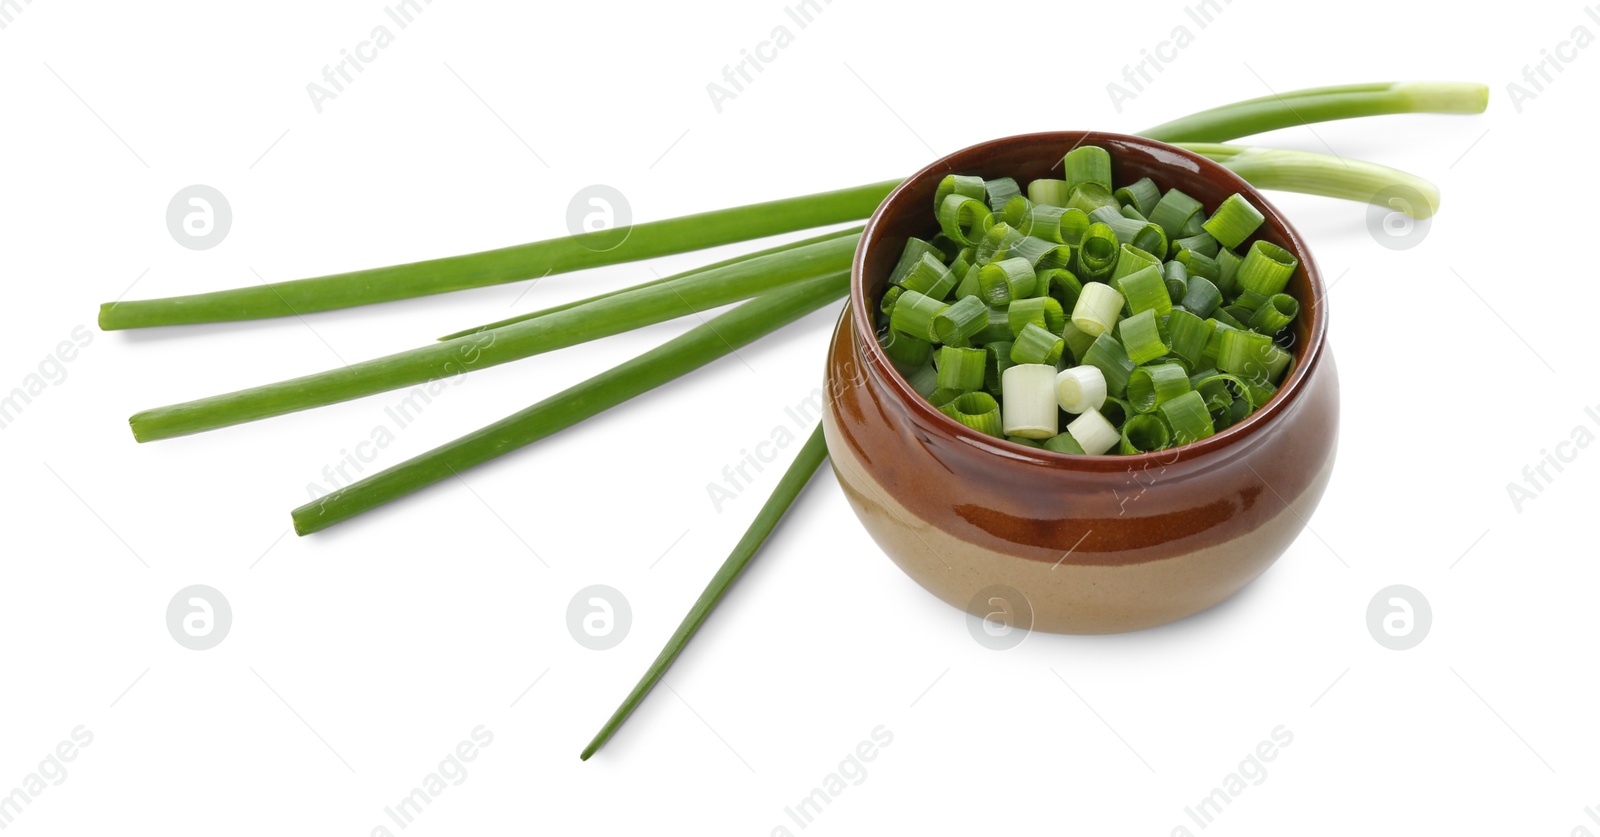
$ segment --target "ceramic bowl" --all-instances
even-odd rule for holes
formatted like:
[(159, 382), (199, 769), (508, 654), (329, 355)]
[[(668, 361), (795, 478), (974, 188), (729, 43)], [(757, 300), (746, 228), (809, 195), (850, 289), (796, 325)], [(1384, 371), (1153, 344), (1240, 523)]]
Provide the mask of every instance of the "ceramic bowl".
[[(870, 219), (855, 254), (849, 304), (835, 329), (826, 364), (824, 427), (833, 469), (856, 514), (881, 549), (922, 587), (955, 607), (1011, 625), (1052, 632), (1090, 634), (1132, 631), (1175, 621), (1219, 604), (1264, 572), (1297, 538), (1324, 492), (1335, 458), (1338, 423), (1338, 376), (1326, 343), (1327, 319), (1323, 281), (1304, 241), (1264, 196), (1228, 169), (1178, 147), (1138, 137), (1098, 132), (1050, 132), (1002, 138), (965, 149), (933, 162), (893, 191)], [(1303, 304), (1294, 329), (1294, 363), (1276, 395), (1247, 419), (1206, 439), (1170, 450), (1130, 456), (1072, 456), (1026, 447), (971, 430), (942, 414), (911, 389), (878, 347), (872, 314), (907, 237), (934, 235), (933, 196), (939, 180), (951, 173), (1029, 180), (1060, 175), (1057, 165), (1065, 151), (1083, 143), (1109, 150), (1117, 184), (1149, 176), (1164, 189), (1177, 187), (1212, 209), (1237, 191), (1265, 214), (1256, 236), (1285, 248), (1301, 262), (1287, 289)]]

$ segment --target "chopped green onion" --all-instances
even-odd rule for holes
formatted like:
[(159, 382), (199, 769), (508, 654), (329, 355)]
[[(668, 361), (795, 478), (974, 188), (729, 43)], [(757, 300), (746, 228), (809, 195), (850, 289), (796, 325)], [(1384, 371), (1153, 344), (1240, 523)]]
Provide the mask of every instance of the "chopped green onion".
[(1008, 244), (996, 257), (1001, 259), (1020, 258), (1025, 259), (1031, 266), (1033, 270), (1042, 271), (1063, 268), (1069, 264), (1071, 252), (1070, 246), (1049, 241), (1043, 239), (1024, 236)]
[(1110, 155), (1104, 148), (1097, 146), (1079, 146), (1066, 153), (1062, 160), (1063, 176), (1069, 185), (1075, 188), (1083, 184), (1094, 184), (1100, 186), (1109, 193), (1113, 187)]
[(1088, 349), (1096, 339), (1098, 335), (1090, 334), (1081, 330), (1069, 320), (1063, 329), (1062, 336), (1067, 350), (1071, 352), (1071, 357), (1075, 363), (1081, 364)]
[(989, 263), (981, 267), (978, 274), (979, 296), (985, 304), (993, 306), (1004, 306), (1016, 299), (1027, 298), (1033, 293), (1037, 279), (1032, 265), (1026, 258), (1016, 257)]
[(1203, 363), (1205, 350), (1215, 330), (1215, 325), (1188, 310), (1174, 309), (1169, 316), (1166, 325), (1172, 354), (1186, 361), (1192, 365)]
[(1036, 205), (1063, 207), (1067, 207), (1072, 189), (1065, 180), (1045, 179), (1038, 179), (1030, 182), (1027, 188), (1027, 195), (1030, 201)]
[(1137, 367), (1130, 375), (1127, 385), (1127, 400), (1137, 413), (1148, 413), (1167, 401), (1191, 390), (1188, 376), (1178, 364), (1165, 363)]
[(1187, 274), (1192, 277), (1197, 276), (1205, 278), (1214, 282), (1220, 277), (1219, 263), (1199, 251), (1185, 249), (1180, 251), (1174, 258), (1185, 267)]
[(1043, 440), (1058, 433), (1058, 411), (1055, 390), (1056, 367), (1051, 363), (1019, 363), (1008, 368), (1002, 373), (1003, 425), (1005, 434)]
[(1064, 311), (1073, 311), (1082, 291), (1082, 283), (1069, 270), (1058, 268), (1037, 273), (1037, 281), (1039, 286), (1035, 288), (1035, 295), (1042, 291), (1056, 300)]
[(1108, 395), (1105, 402), (1099, 410), (1103, 418), (1115, 428), (1119, 427), (1125, 422), (1127, 418), (1135, 414), (1128, 402), (1116, 396)]
[(898, 369), (904, 374), (906, 370), (914, 370), (928, 363), (932, 355), (932, 346), (930, 342), (889, 329), (878, 336), (878, 341), (882, 349)]
[(1023, 234), (1056, 243), (1067, 244), (1062, 234), (1061, 219), (1066, 210), (1061, 207), (1038, 205), (1030, 205), (1024, 218), (1018, 223), (1014, 224)]
[(1101, 371), (1105, 380), (1108, 395), (1120, 397), (1125, 393), (1129, 377), (1135, 366), (1120, 343), (1110, 333), (1103, 333), (1097, 337), (1095, 341), (1085, 353), (1084, 363), (1097, 367)]
[(1098, 336), (1104, 334), (1112, 329), (1120, 318), (1125, 299), (1122, 294), (1108, 284), (1092, 282), (1084, 285), (1081, 293), (1072, 313), (1072, 324), (1079, 330), (1087, 334)]
[(1267, 376), (1267, 364), (1274, 347), (1270, 336), (1246, 330), (1229, 330), (1221, 332), (1216, 365), (1219, 370), (1233, 374), (1248, 382), (1253, 379), (1264, 380)]
[(925, 256), (930, 256), (943, 263), (941, 258), (942, 254), (932, 243), (913, 236), (908, 237), (903, 247), (901, 256), (892, 270), (888, 281), (890, 286), (899, 286), (911, 272), (919, 265)]
[(971, 342), (978, 344), (987, 344), (999, 341), (1011, 341), (1014, 336), (1011, 330), (1007, 308), (989, 307), (987, 311), (987, 324)]
[(1002, 222), (993, 225), (984, 235), (982, 239), (976, 246), (975, 252), (977, 264), (986, 265), (999, 258), (1005, 258), (1001, 254), (1013, 244), (1022, 240), (1024, 236), (1009, 224)]
[(906, 380), (913, 390), (923, 397), (928, 399), (937, 389), (937, 373), (931, 362), (927, 362), (905, 376)]
[(939, 338), (934, 330), (934, 318), (950, 306), (938, 299), (913, 291), (906, 291), (898, 299), (891, 314), (890, 325), (892, 329), (922, 340), (934, 341)]
[(963, 277), (957, 285), (954, 295), (957, 299), (968, 297), (979, 297), (980, 293), (978, 277), (981, 265), (973, 264), (967, 268)]
[(1144, 364), (1164, 356), (1170, 351), (1169, 338), (1163, 333), (1164, 329), (1154, 310), (1146, 309), (1120, 321), (1117, 328), (1120, 340), (1129, 358), (1136, 366)]
[(956, 278), (947, 266), (932, 253), (925, 253), (903, 278), (899, 286), (908, 291), (915, 291), (942, 300), (955, 285)]
[(976, 176), (956, 175), (946, 175), (937, 186), (935, 193), (935, 212), (939, 211), (945, 204), (946, 199), (953, 195), (959, 195), (971, 199), (986, 200), (988, 195), (984, 179)]
[(1171, 245), (1171, 255), (1175, 256), (1185, 250), (1192, 250), (1211, 258), (1215, 258), (1220, 249), (1217, 240), (1207, 232), (1203, 231), (1198, 234), (1187, 236), (1174, 240)]
[(987, 200), (993, 212), (997, 214), (1002, 212), (1012, 198), (1021, 197), (1021, 190), (1016, 180), (1010, 177), (1002, 177), (985, 181), (984, 186)]
[(981, 389), (984, 381), (986, 354), (982, 348), (962, 348), (946, 345), (939, 349), (936, 362), (937, 372), (937, 386), (942, 389), (955, 389), (969, 391)]
[(1137, 210), (1142, 217), (1148, 218), (1161, 196), (1160, 188), (1151, 178), (1146, 177), (1114, 192), (1114, 196), (1125, 206), (1131, 206)]
[(1150, 221), (1158, 225), (1166, 232), (1168, 239), (1176, 239), (1181, 237), (1181, 231), (1190, 218), (1204, 208), (1199, 201), (1176, 189), (1168, 189), (1148, 215)]
[(958, 194), (951, 194), (940, 204), (937, 218), (944, 234), (965, 246), (974, 246), (981, 240), (993, 224), (993, 217), (986, 203), (978, 199)]
[(1014, 300), (1007, 308), (1008, 320), (1013, 335), (1018, 335), (1029, 323), (1036, 324), (1052, 334), (1059, 334), (1065, 326), (1066, 320), (1061, 305), (1052, 297), (1046, 296)]
[(1180, 304), (1187, 293), (1188, 282), (1186, 270), (1181, 263), (1174, 261), (1168, 261), (1162, 265), (1162, 276), (1168, 293), (1169, 301), (1172, 305)]
[[(1212, 281), (1200, 276), (1188, 276), (1187, 281), (1187, 289), (1181, 302), (1183, 307), (1197, 316), (1203, 318), (1210, 316), (1222, 302), (1222, 293)], [(1182, 264), (1176, 261), (1171, 264)]]
[(1190, 390), (1164, 401), (1159, 406), (1160, 414), (1170, 428), (1177, 444), (1185, 444), (1214, 435), (1214, 425), (1202, 395), (1198, 392)]
[(1006, 436), (1006, 441), (1032, 448), (1043, 449), (1044, 445), (1040, 442), (1036, 440), (1020, 436)]
[(1066, 431), (1078, 444), (1084, 453), (1090, 455), (1102, 455), (1118, 444), (1120, 440), (1120, 432), (1098, 410), (1090, 408), (1066, 425)]
[(1264, 215), (1247, 201), (1241, 194), (1235, 193), (1223, 201), (1202, 227), (1223, 247), (1236, 248), (1258, 229), (1264, 219)]
[(948, 346), (965, 347), (984, 330), (989, 321), (988, 309), (978, 297), (963, 297), (934, 314), (932, 322), (934, 339)]
[(1168, 248), (1167, 237), (1160, 227), (1148, 221), (1131, 219), (1118, 216), (1101, 221), (1112, 228), (1120, 243), (1150, 253), (1165, 253)]
[(1034, 207), (1031, 201), (1019, 194), (1010, 198), (997, 213), (1002, 221), (1008, 225), (1020, 230), (1025, 226), (1030, 225)]
[(1097, 208), (1108, 206), (1116, 210), (1118, 204), (1108, 188), (1096, 183), (1086, 182), (1073, 187), (1067, 203), (1068, 207), (1078, 209), (1086, 213), (1090, 213)]
[(941, 232), (934, 235), (928, 242), (937, 252), (943, 262), (950, 263), (964, 247)]
[[(886, 316), (891, 315), (895, 303), (900, 295), (904, 292), (904, 288), (899, 286), (890, 286), (885, 291), (879, 305), (880, 312)], [(468, 330), (467, 334), (478, 333), (474, 330)], [(442, 339), (455, 339), (450, 337), (446, 337)]]
[(1119, 447), (1121, 454), (1133, 454), (1164, 449), (1171, 444), (1171, 433), (1164, 420), (1157, 415), (1149, 414), (1141, 414), (1129, 418), (1122, 426)]
[(1048, 439), (1041, 445), (1043, 449), (1065, 454), (1084, 455), (1086, 451), (1069, 432), (1062, 432)]
[(1065, 346), (1063, 339), (1035, 323), (1029, 322), (1017, 334), (1011, 350), (1011, 360), (1017, 364), (1055, 364), (1060, 358)]
[(1158, 265), (1150, 265), (1114, 280), (1112, 284), (1122, 295), (1125, 301), (1125, 311), (1130, 314), (1137, 314), (1143, 311), (1153, 311), (1158, 316), (1164, 316), (1171, 311), (1172, 305), (1170, 296)]
[(1113, 284), (1121, 278), (1149, 267), (1161, 268), (1161, 259), (1146, 251), (1124, 244), (1120, 248), (1116, 266), (1111, 276)]
[[(1069, 208), (1064, 208), (1060, 216), (1058, 226), (1062, 242), (1077, 248), (1084, 240), (1090, 229), (1092, 222), (1086, 213), (1080, 210)], [(1114, 232), (1109, 236), (1112, 240), (1112, 256), (1115, 256)]]
[(984, 349), (986, 354), (984, 388), (993, 394), (999, 394), (1001, 390), (1001, 377), (1006, 369), (1013, 365), (1011, 358), (1012, 341), (995, 341), (985, 345)]
[[(1109, 277), (1119, 259), (1120, 246), (1115, 233), (1109, 226), (1101, 223), (1092, 223), (1085, 231), (1078, 246), (1074, 250), (1076, 256), (1074, 272), (1086, 281), (1099, 280)], [(1063, 229), (1065, 229), (1066, 216), (1063, 216)], [(1079, 213), (1087, 218), (1086, 213)]]
[(985, 434), (997, 437), (1003, 436), (1000, 408), (995, 398), (986, 392), (977, 391), (964, 393), (940, 408), (942, 412), (964, 425)]
[(1055, 377), (1055, 387), (1058, 407), (1069, 413), (1080, 414), (1089, 409), (1099, 409), (1105, 402), (1107, 394), (1107, 385), (1103, 374), (1098, 367), (1085, 364), (1061, 370)]
[(1285, 249), (1264, 240), (1257, 240), (1248, 250), (1235, 278), (1242, 290), (1268, 296), (1282, 292), (1298, 265), (1298, 260)]
[(1299, 305), (1296, 299), (1288, 294), (1278, 293), (1270, 296), (1264, 304), (1257, 308), (1248, 323), (1251, 328), (1267, 334), (1274, 334), (1286, 327), (1295, 318), (1299, 311)]

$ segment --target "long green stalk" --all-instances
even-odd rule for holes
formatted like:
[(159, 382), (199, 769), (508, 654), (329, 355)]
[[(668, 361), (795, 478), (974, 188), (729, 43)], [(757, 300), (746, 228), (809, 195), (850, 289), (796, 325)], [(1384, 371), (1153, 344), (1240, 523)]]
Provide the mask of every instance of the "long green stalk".
[(322, 530), (553, 434), (681, 376), (842, 297), (848, 288), (848, 270), (773, 290), (716, 317), (661, 346), (516, 413), (381, 472), (365, 478), (292, 511), (295, 532), (303, 535)]
[[(594, 232), (452, 257), (193, 295), (107, 303), (100, 308), (99, 326), (106, 330), (280, 317), (411, 298), (656, 257), (866, 218), (900, 181), (890, 181), (632, 225), (625, 230)], [(626, 235), (615, 247), (615, 237)]]
[(606, 744), (664, 675), (763, 544), (828, 455), (820, 424), (810, 436), (748, 528), (642, 677), (581, 754), (580, 758), (585, 761)]
[(859, 235), (864, 227), (859, 226), (735, 257), (706, 266), (659, 278), (618, 290), (514, 316), (483, 325), (466, 329), (441, 337), (441, 342), (545, 316), (589, 304), (606, 298), (657, 285), (688, 278), (695, 275), (745, 262), (765, 256), (788, 252), (806, 246), (840, 238)]
[(1489, 92), (1487, 86), (1473, 83), (1443, 82), (1401, 82), (1397, 83), (1374, 83), (1303, 89), (1229, 104), (1197, 113), (1141, 131), (1143, 137), (1171, 143), (1192, 142), (1220, 143), (1237, 138), (1315, 122), (1400, 113), (1433, 113), (1464, 114), (1481, 113), (1486, 109)]
[(135, 438), (143, 442), (195, 433), (339, 402), (461, 374), (569, 346), (724, 305), (807, 278), (847, 271), (858, 237), (846, 236), (608, 297), (555, 314), (302, 377), (141, 412), (129, 419)]
[[(1360, 160), (1309, 152), (1268, 148), (1182, 142), (1183, 147), (1222, 164), (1258, 188), (1302, 193), (1390, 206), (1418, 219), (1430, 217), (1439, 208), (1438, 188), (1426, 179), (1392, 168)], [(1394, 200), (1409, 195), (1416, 200)]]
[[(449, 258), (179, 297), (107, 303), (101, 307), (100, 325), (105, 330), (286, 316), (409, 298), (687, 251), (791, 231), (866, 218), (900, 181), (894, 180), (852, 188), (634, 225), (621, 245), (605, 250), (617, 232), (590, 233)], [(1380, 83), (1307, 89), (1224, 105), (1145, 130), (1143, 136), (1169, 142), (1220, 142), (1267, 131), (1320, 121), (1407, 112), (1478, 113), (1486, 107), (1488, 88), (1476, 83)]]

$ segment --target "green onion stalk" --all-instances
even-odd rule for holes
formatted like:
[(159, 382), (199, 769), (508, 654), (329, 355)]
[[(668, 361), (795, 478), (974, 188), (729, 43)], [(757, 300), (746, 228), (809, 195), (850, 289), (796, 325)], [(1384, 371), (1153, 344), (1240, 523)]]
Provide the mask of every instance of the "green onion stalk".
[[(99, 325), (108, 330), (282, 317), (411, 298), (690, 251), (767, 236), (866, 218), (900, 181), (891, 181), (646, 223), (452, 257), (185, 296), (106, 303), (101, 307)], [(1171, 143), (1221, 143), (1241, 137), (1314, 122), (1401, 113), (1480, 113), (1486, 108), (1488, 91), (1485, 85), (1447, 82), (1365, 84), (1307, 89), (1224, 105), (1144, 130), (1142, 136)], [(1353, 195), (1363, 201), (1373, 194)]]
[(302, 535), (322, 530), (547, 437), (694, 370), (845, 296), (850, 274), (845, 270), (810, 278), (767, 293), (707, 321), (663, 345), (518, 412), (380, 472), (375, 473), (292, 511), (295, 532)]
[[(390, 355), (284, 381), (143, 411), (129, 418), (136, 439), (143, 442), (196, 433), (341, 402), (485, 368), (713, 308), (825, 272), (846, 268), (861, 233), (857, 227), (778, 247), (608, 293), (457, 332), (434, 343)], [(1185, 146), (1230, 166), (1246, 180), (1312, 194), (1369, 199), (1387, 185), (1409, 187), (1423, 200), (1401, 203), (1399, 209), (1432, 211), (1437, 205), (1437, 190), (1422, 178), (1374, 164), (1317, 154), (1208, 144)], [(1083, 250), (1085, 275), (1093, 278), (1092, 249)], [(916, 307), (908, 303), (897, 308), (908, 317)], [(1085, 235), (1090, 240), (1103, 225), (1096, 224)], [(1116, 253), (1113, 237), (1107, 239), (1108, 254)]]

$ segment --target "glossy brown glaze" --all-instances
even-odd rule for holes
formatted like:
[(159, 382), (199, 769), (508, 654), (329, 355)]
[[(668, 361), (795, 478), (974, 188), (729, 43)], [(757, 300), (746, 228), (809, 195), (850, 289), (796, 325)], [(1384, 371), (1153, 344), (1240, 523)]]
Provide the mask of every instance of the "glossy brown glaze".
[[(1337, 438), (1337, 376), (1325, 346), (1326, 316), (1321, 279), (1302, 239), (1261, 194), (1223, 167), (1172, 146), (1135, 137), (1089, 132), (1058, 132), (1006, 138), (956, 152), (910, 178), (888, 197), (868, 224), (855, 257), (850, 304), (834, 335), (827, 362), (829, 404), (824, 426), (837, 472), (855, 508), (880, 545), (917, 580), (960, 607), (962, 592), (984, 581), (985, 562), (1018, 559), (1061, 567), (1126, 567), (1214, 554), (1229, 543), (1251, 552), (1240, 559), (1182, 566), (1172, 583), (1195, 587), (1195, 574), (1211, 564), (1228, 577), (1210, 580), (1207, 595), (1162, 586), (1159, 564), (1146, 568), (1138, 585), (1159, 600), (1140, 619), (1080, 624), (1071, 618), (1045, 619), (1046, 628), (1086, 632), (1129, 629), (1176, 619), (1221, 600), (1264, 570), (1288, 545), (1314, 507), (1330, 470)], [(1110, 150), (1117, 183), (1149, 176), (1163, 188), (1178, 187), (1212, 209), (1234, 191), (1242, 193), (1267, 216), (1257, 236), (1284, 247), (1301, 260), (1288, 291), (1302, 301), (1293, 366), (1274, 400), (1241, 423), (1194, 444), (1168, 451), (1132, 456), (1070, 456), (1017, 445), (972, 430), (946, 417), (909, 388), (877, 346), (870, 315), (908, 235), (931, 236), (933, 191), (945, 173), (1014, 177), (1020, 182), (1047, 176), (1066, 150), (1080, 144), (1097, 144)], [(964, 576), (959, 584), (923, 577), (930, 555), (946, 570)], [(1041, 601), (1077, 601), (1071, 589), (1037, 590)], [(1072, 584), (1070, 572), (1048, 575), (1053, 589)], [(1105, 578), (1085, 575), (1083, 583), (1102, 584)], [(954, 562), (939, 551), (965, 553)]]

